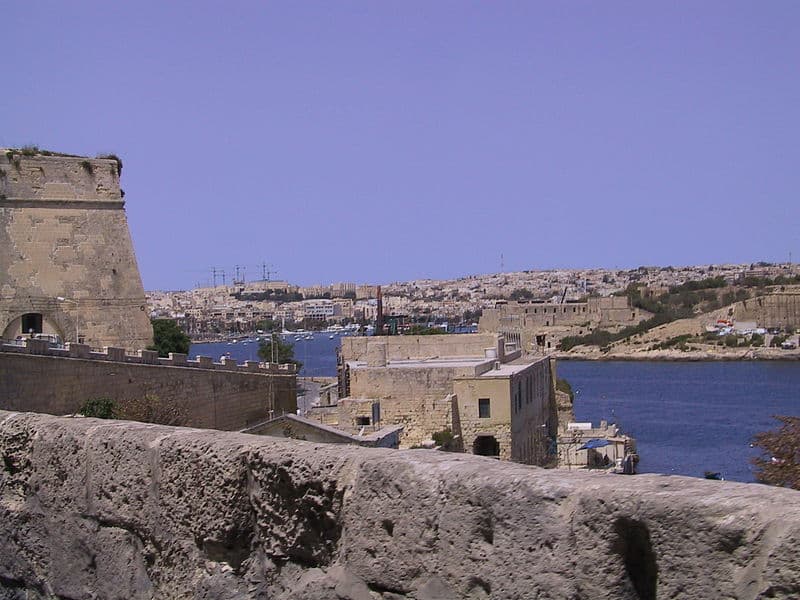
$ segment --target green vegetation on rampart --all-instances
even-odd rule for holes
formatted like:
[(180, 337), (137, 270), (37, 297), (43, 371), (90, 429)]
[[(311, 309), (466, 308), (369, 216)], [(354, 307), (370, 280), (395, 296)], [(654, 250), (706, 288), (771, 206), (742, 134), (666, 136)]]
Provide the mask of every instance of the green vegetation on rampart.
[(560, 349), (566, 351), (579, 345), (594, 345), (605, 347), (614, 342), (643, 333), (651, 329), (678, 319), (691, 316), (691, 312), (683, 310), (656, 313), (649, 319), (643, 321), (636, 325), (626, 327), (617, 332), (611, 332), (606, 330), (596, 329), (587, 335), (579, 336), (567, 336), (561, 339)]
[(416, 324), (413, 325), (403, 332), (403, 335), (438, 335), (447, 334), (447, 331), (437, 327), (430, 327), (423, 325)]

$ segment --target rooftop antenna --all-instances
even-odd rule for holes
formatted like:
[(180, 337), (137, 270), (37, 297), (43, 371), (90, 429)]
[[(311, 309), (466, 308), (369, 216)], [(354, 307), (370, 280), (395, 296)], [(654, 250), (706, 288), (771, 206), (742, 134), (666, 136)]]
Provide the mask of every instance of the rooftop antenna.
[(500, 255), (500, 271), (501, 273), (504, 272), (505, 268), (504, 259), (504, 255), (502, 252)]
[(272, 265), (265, 262), (261, 262), (262, 272), (262, 281), (270, 281), (271, 275), (277, 274), (277, 271), (271, 270)]
[(246, 277), (246, 267), (238, 265), (235, 265), (235, 277), (233, 282), (234, 286), (237, 285), (241, 285), (245, 283)]

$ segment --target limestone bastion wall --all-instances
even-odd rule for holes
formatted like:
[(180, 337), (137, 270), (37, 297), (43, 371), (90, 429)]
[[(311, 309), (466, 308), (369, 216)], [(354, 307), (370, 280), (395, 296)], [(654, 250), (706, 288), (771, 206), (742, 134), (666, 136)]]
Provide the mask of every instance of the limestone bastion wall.
[(792, 327), (796, 328), (800, 327), (800, 287), (794, 286), (787, 286), (786, 290), (738, 302), (733, 305), (734, 311), (733, 317), (739, 321), (755, 321), (759, 326), (768, 327)]
[(550, 471), (480, 457), (421, 450), (397, 451), (264, 438), (250, 435), (47, 415), (0, 412), (0, 598), (144, 598), (423, 600), (540, 598), (555, 599), (787, 599), (800, 597), (800, 492), (756, 485), (651, 475), (629, 477)]
[(94, 347), (114, 346), (132, 349), (142, 349), (152, 342), (152, 330), (147, 312), (144, 292), (128, 227), (119, 181), (119, 162), (109, 159), (35, 155), (27, 156), (15, 151), (0, 149), (0, 337), (13, 338), (23, 332), (22, 317), (29, 314), (41, 315), (43, 332), (56, 334), (67, 340), (77, 341), (81, 338)]
[(0, 345), (0, 409), (27, 411), (63, 415), (76, 413), (87, 399), (110, 398), (121, 404), (127, 401), (140, 401), (148, 394), (157, 396), (160, 401), (181, 407), (186, 415), (186, 424), (195, 427), (226, 430), (238, 430), (284, 413), (294, 413), (296, 409), (296, 373), (293, 365), (271, 364), (265, 367), (250, 361), (241, 366), (231, 359), (219, 364), (204, 356), (192, 362), (183, 354), (174, 354), (169, 358), (158, 358), (156, 351), (141, 351), (134, 355), (128, 355), (120, 348), (106, 348), (104, 353), (92, 352), (87, 345), (69, 344), (67, 349), (50, 348), (43, 340), (28, 340), (27, 347)]

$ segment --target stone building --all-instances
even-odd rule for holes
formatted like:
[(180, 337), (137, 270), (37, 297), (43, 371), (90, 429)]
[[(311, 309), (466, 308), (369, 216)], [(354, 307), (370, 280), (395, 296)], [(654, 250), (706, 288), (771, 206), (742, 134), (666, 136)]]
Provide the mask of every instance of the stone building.
[(479, 331), (500, 333), (509, 341), (515, 342), (526, 352), (554, 351), (563, 337), (575, 335), (584, 335), (597, 328), (612, 329), (634, 325), (651, 317), (652, 313), (630, 305), (629, 298), (622, 296), (610, 296), (608, 297), (589, 297), (586, 302), (549, 303), (537, 302), (497, 302), (495, 307), (484, 309), (479, 322)]
[(146, 308), (145, 296), (128, 228), (119, 181), (121, 163), (115, 159), (89, 159), (28, 150), (22, 151), (0, 149), (0, 336), (5, 339), (40, 334), (59, 337), (65, 341), (84, 342), (94, 347), (115, 346), (131, 349), (142, 349), (152, 342), (152, 330)]
[(468, 452), (531, 464), (545, 464), (551, 460), (557, 432), (553, 369), (549, 357), (523, 358), (520, 350), (496, 334), (358, 337), (343, 339), (340, 360), (340, 399), (335, 406), (312, 409), (309, 416), (344, 430), (366, 431), (390, 424), (403, 425), (400, 447), (424, 445), (438, 433), (449, 430), (455, 437), (454, 443)]

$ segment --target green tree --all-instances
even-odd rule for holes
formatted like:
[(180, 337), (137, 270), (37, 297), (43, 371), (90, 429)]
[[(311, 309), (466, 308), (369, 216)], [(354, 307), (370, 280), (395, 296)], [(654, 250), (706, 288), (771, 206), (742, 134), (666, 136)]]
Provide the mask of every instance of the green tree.
[(168, 319), (152, 319), (154, 345), (148, 347), (149, 350), (156, 350), (160, 357), (167, 357), (170, 352), (177, 353), (188, 354), (190, 345), (190, 338), (182, 331), (174, 320)]
[[(276, 357), (279, 364), (292, 364), (296, 365), (298, 372), (302, 367), (302, 362), (295, 359), (294, 354), (294, 345), (290, 343), (282, 341), (279, 336), (273, 334), (270, 340), (265, 340), (260, 343), (258, 355), (262, 360), (273, 363)], [(275, 345), (275, 350), (276, 356), (273, 356), (273, 342)]]
[(800, 417), (777, 416), (773, 417), (783, 424), (776, 429), (756, 434), (753, 439), (753, 444), (762, 450), (762, 455), (751, 460), (756, 468), (755, 475), (756, 480), (763, 483), (800, 490)]

